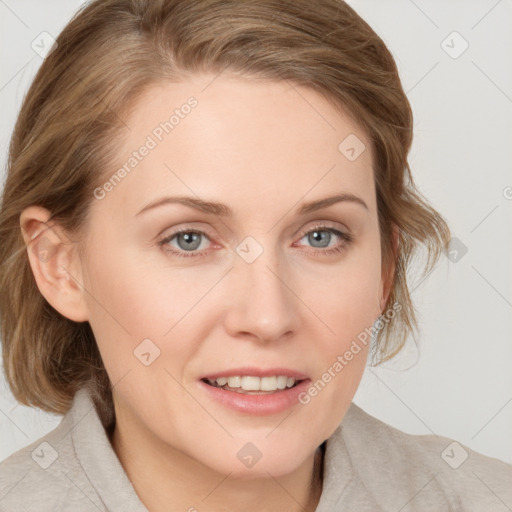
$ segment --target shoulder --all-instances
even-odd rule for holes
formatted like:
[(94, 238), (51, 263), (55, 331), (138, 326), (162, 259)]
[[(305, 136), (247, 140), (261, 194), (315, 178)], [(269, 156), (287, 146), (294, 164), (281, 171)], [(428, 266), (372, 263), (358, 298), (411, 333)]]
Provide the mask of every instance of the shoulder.
[[(512, 505), (512, 465), (474, 451), (463, 444), (443, 436), (431, 435), (416, 435), (408, 434), (373, 417), (353, 403), (350, 407), (341, 425), (343, 439), (355, 470), (365, 479), (365, 484), (369, 489), (390, 501), (430, 504), (434, 506), (441, 503), (451, 506), (453, 510), (505, 510)], [(406, 510), (424, 510), (420, 507)], [(403, 495), (397, 499), (398, 493)]]
[(79, 512), (93, 510), (104, 510), (95, 494), (88, 484), (86, 476), (76, 456), (71, 438), (71, 433), (74, 427), (73, 414), (68, 413), (56, 428), (36, 441), (16, 452), (0, 463), (0, 512), (18, 510), (30, 511), (51, 510), (55, 512), (70, 510)]

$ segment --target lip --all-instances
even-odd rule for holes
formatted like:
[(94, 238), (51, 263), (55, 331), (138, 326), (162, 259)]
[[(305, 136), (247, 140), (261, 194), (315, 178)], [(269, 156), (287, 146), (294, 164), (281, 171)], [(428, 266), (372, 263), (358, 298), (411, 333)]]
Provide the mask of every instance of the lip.
[(297, 380), (304, 380), (310, 378), (306, 375), (292, 369), (282, 367), (263, 369), (255, 367), (240, 367), (217, 372), (200, 377), (200, 380), (205, 379), (214, 380), (221, 377), (244, 376), (266, 377), (269, 376), (285, 376), (294, 378)]
[[(307, 390), (312, 379), (306, 378), (293, 387), (266, 394), (246, 394), (228, 390), (210, 385), (202, 380), (197, 381), (202, 393), (205, 393), (211, 400), (218, 403), (222, 406), (235, 411), (248, 415), (262, 416), (276, 414), (280, 413), (298, 404), (299, 404), (299, 395)], [(242, 373), (242, 375), (252, 375), (249, 373)], [(240, 375), (240, 373), (236, 373), (233, 375)], [(270, 375), (276, 375), (275, 372)]]

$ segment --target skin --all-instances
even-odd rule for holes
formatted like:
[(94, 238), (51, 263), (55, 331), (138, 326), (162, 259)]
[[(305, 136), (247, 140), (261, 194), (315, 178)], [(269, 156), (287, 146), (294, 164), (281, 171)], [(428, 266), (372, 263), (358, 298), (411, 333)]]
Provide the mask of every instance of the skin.
[[(89, 321), (114, 388), (116, 427), (111, 443), (143, 503), (153, 512), (168, 510), (314, 511), (322, 488), (314, 487), (314, 462), (318, 447), (340, 424), (358, 387), (368, 357), (366, 347), (306, 406), (298, 403), (281, 413), (257, 417), (232, 410), (211, 400), (197, 383), (207, 373), (248, 365), (264, 368), (285, 367), (299, 370), (316, 380), (343, 354), (361, 331), (372, 326), (386, 303), (392, 269), (383, 269), (370, 144), (364, 131), (314, 91), (282, 82), (264, 82), (235, 75), (200, 75), (181, 83), (163, 83), (143, 93), (125, 120), (129, 127), (117, 160), (123, 164), (161, 121), (193, 95), (199, 103), (103, 200), (93, 199), (84, 232), (86, 256), (81, 257), (58, 224), (49, 222), (49, 211), (33, 205), (22, 212), (20, 223), (26, 243), (37, 245), (42, 233), (55, 245), (55, 256), (44, 262), (28, 251), (39, 290), (56, 310), (74, 321)], [(180, 194), (225, 203), (234, 211), (232, 219), (205, 213), (177, 203), (136, 215), (147, 204), (163, 196)], [(205, 232), (195, 257), (180, 257), (165, 250), (165, 246), (185, 254), (186, 243), (176, 238), (162, 246), (157, 243), (181, 227)], [(363, 200), (367, 207), (347, 200), (299, 217), (294, 211), (304, 203), (336, 194), (349, 192)], [(343, 247), (339, 253), (327, 254), (320, 241), (306, 234), (319, 224), (352, 235), (350, 244), (332, 233), (327, 248)], [(352, 132), (367, 146), (355, 161), (349, 161), (337, 147)], [(134, 355), (135, 348), (147, 337), (160, 349), (160, 356), (146, 367)], [(264, 249), (254, 262), (248, 263), (234, 250), (249, 235)], [(261, 451), (262, 458), (249, 469), (238, 459), (237, 452), (249, 441)]]

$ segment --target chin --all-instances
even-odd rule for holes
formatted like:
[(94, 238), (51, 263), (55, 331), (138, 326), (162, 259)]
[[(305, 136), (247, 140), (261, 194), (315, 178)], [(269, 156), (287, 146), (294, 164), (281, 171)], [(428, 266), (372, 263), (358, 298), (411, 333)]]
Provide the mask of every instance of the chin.
[(308, 451), (303, 439), (298, 438), (292, 443), (288, 440), (285, 445), (277, 436), (274, 442), (265, 439), (265, 435), (250, 441), (246, 438), (233, 440), (226, 444), (218, 443), (216, 451), (208, 453), (204, 450), (197, 454), (197, 460), (202, 464), (217, 472), (235, 479), (246, 480), (261, 478), (280, 477), (291, 473), (299, 468), (309, 456), (315, 452), (317, 446), (312, 446)]

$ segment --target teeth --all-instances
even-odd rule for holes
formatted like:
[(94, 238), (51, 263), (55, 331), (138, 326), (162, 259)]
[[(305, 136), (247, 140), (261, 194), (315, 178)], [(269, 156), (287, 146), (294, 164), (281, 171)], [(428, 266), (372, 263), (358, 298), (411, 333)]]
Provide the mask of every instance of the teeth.
[(210, 384), (220, 387), (226, 386), (230, 388), (240, 388), (245, 391), (271, 391), (282, 390), (286, 388), (291, 388), (296, 382), (295, 378), (284, 376), (269, 376), (260, 378), (255, 376), (241, 376), (221, 377), (214, 380), (208, 379)]
[(257, 377), (249, 376), (243, 376), (241, 379), (241, 388), (246, 391), (260, 391), (260, 383), (261, 379)]
[(286, 388), (287, 382), (287, 377), (285, 376), (278, 376), (277, 379), (277, 388), (281, 390)]
[(271, 377), (264, 377), (260, 379), (260, 386), (259, 386), (261, 391), (273, 391), (277, 390), (277, 377), (273, 376), (269, 376)]
[(228, 386), (234, 388), (241, 387), (241, 381), (243, 379), (239, 376), (228, 377)]

